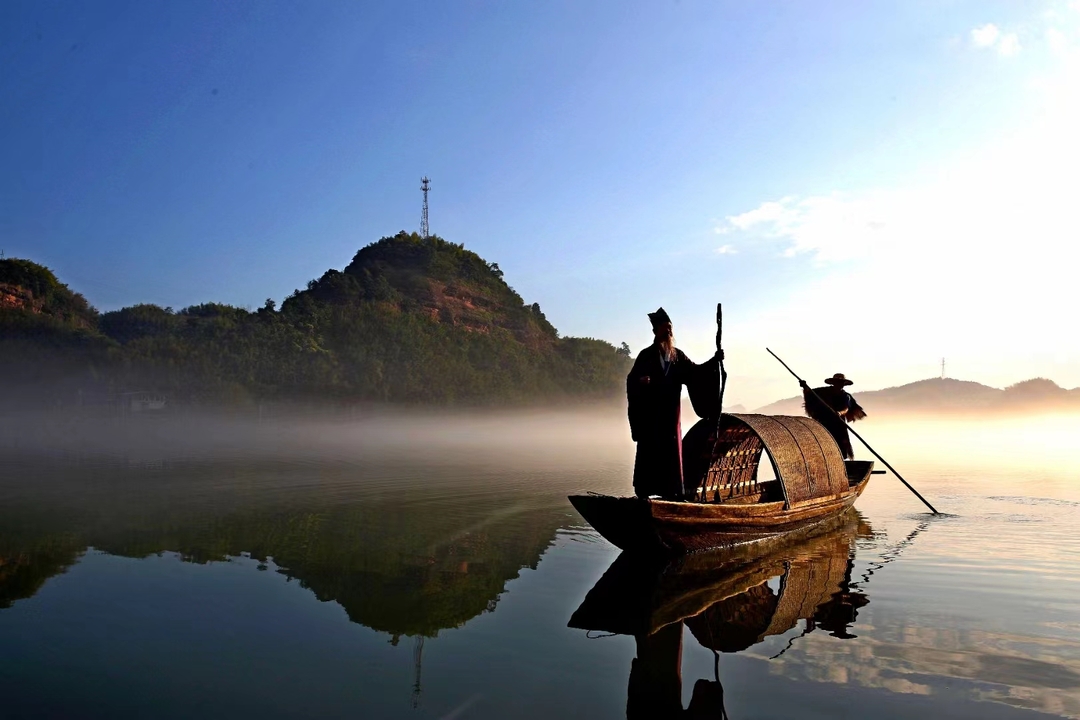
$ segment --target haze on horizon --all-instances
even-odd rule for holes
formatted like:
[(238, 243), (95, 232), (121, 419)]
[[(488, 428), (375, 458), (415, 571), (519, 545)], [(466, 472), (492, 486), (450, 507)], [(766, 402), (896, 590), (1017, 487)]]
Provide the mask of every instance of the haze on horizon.
[(1075, 202), (1080, 185), (1080, 2), (973, 2), (754, 6), (705, 2), (439, 6), (429, 3), (288, 5), (284, 3), (91, 4), (11, 2), (0, 6), (0, 88), (8, 101), (0, 116), (0, 250), (42, 263), (103, 311), (144, 301), (177, 308), (210, 300), (258, 308), (267, 296), (279, 300), (380, 237), (419, 225), (419, 177), (432, 177), (431, 231), (498, 263), (512, 285), (566, 335), (593, 336), (639, 349), (650, 342), (645, 313), (662, 304), (673, 315), (678, 343), (696, 360), (711, 354), (714, 303), (724, 302), (730, 402), (754, 408), (795, 393), (794, 381), (763, 350), (767, 344), (812, 383), (839, 370), (856, 379), (853, 391), (886, 387), (937, 375), (944, 355), (950, 376), (1000, 387), (1037, 376), (1080, 387), (1080, 338), (1067, 330), (1077, 256)]

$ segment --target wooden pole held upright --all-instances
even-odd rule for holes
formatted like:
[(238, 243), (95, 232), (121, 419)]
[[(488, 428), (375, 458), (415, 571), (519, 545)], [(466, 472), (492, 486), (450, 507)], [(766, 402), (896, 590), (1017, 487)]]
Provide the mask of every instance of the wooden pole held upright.
[[(723, 357), (721, 355), (719, 359), (720, 386), (718, 402), (717, 425), (718, 431), (722, 421), (723, 409), (723, 400), (725, 392), (727, 375), (725, 370)], [(716, 313), (717, 332), (716, 335), (716, 350), (718, 356), (722, 353), (722, 304), (718, 303)]]

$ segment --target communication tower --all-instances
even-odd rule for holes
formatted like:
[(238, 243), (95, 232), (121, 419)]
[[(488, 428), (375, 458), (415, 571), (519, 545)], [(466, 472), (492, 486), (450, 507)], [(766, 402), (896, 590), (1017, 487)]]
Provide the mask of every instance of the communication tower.
[(421, 188), (423, 195), (423, 202), (421, 219), (420, 234), (425, 240), (429, 235), (428, 196), (430, 185), (429, 177), (423, 176)]
[(945, 379), (945, 359), (943, 356), (941, 363), (941, 379)]

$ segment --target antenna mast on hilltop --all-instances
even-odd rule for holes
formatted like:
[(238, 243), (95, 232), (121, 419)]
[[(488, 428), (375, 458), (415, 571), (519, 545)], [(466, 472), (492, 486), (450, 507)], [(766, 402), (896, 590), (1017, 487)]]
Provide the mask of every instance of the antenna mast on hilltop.
[(945, 379), (945, 359), (943, 356), (941, 363), (941, 379)]
[(421, 189), (423, 193), (423, 203), (421, 219), (420, 235), (424, 238), (429, 237), (428, 195), (430, 182), (428, 177), (424, 176), (422, 179)]

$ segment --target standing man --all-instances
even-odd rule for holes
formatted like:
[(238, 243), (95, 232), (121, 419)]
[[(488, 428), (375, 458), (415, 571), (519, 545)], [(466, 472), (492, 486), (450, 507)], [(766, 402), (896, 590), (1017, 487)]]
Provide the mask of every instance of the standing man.
[(857, 421), (866, 417), (866, 413), (850, 394), (842, 388), (854, 384), (841, 373), (836, 373), (833, 377), (825, 380), (827, 387), (820, 387), (811, 391), (806, 381), (800, 380), (804, 396), (804, 407), (807, 415), (822, 424), (835, 439), (843, 457), (851, 460), (854, 456), (846, 423)]
[[(637, 444), (633, 483), (637, 497), (657, 495), (672, 501), (684, 497), (682, 455), (681, 408), (682, 385), (687, 385), (700, 374), (697, 366), (675, 345), (671, 319), (661, 306), (656, 312), (648, 314), (654, 335), (654, 344), (639, 353), (627, 378), (628, 414), (632, 437)], [(714, 359), (719, 360), (722, 355), (719, 351)]]

